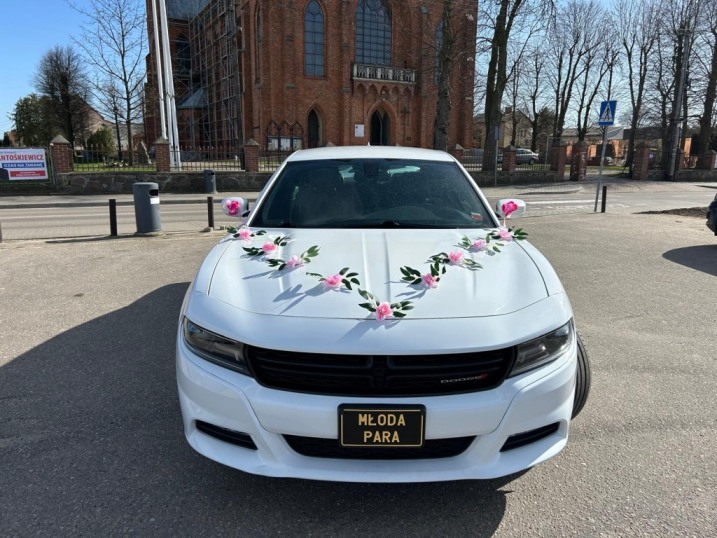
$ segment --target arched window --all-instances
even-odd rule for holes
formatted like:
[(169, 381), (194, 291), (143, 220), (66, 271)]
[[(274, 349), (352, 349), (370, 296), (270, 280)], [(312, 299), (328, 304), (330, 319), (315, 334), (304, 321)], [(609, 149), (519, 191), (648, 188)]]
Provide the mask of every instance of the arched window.
[(391, 16), (384, 0), (359, 0), (356, 15), (356, 62), (374, 65), (391, 65)]
[(323, 13), (319, 4), (316, 0), (311, 0), (307, 5), (304, 16), (304, 73), (308, 76), (315, 76), (320, 77), (324, 76), (324, 18)]

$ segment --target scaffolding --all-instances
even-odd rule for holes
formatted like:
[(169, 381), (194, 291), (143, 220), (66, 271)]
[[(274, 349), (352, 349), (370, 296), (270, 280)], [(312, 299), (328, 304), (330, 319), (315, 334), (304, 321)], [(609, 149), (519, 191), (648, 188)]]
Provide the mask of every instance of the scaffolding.
[(241, 93), (240, 52), (238, 44), (241, 30), (237, 22), (237, 14), (234, 0), (167, 0), (174, 30), (173, 39), (175, 86), (180, 119), (180, 139), (187, 150), (187, 156), (191, 161), (192, 153), (202, 148), (220, 149), (225, 147), (229, 155), (240, 155), (243, 144)]

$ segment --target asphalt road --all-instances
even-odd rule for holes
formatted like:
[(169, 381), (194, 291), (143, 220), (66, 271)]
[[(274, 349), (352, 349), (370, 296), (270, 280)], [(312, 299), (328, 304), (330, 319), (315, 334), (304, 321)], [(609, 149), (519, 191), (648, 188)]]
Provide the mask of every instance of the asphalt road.
[[(35, 239), (83, 237), (109, 235), (110, 231), (109, 209), (106, 200), (93, 202), (100, 205), (82, 205), (75, 200), (91, 200), (91, 197), (70, 198), (77, 205), (35, 207), (31, 205), (9, 208), (0, 200), (0, 227), (5, 241)], [(571, 185), (562, 184), (555, 186), (543, 186), (530, 188), (512, 187), (488, 188), (483, 189), (491, 204), (502, 197), (521, 197), (527, 204), (527, 217), (541, 217), (558, 214), (591, 213), (595, 210), (596, 188), (591, 184)], [(682, 190), (654, 190), (638, 185), (641, 190), (631, 191), (620, 185), (610, 184), (607, 196), (606, 212), (611, 213), (634, 213), (642, 211), (690, 207), (706, 207), (714, 197), (715, 189), (685, 184), (662, 183), (659, 187)], [(209, 223), (206, 197), (195, 195), (181, 201), (192, 201), (196, 203), (160, 203), (161, 225), (163, 232), (197, 232), (207, 227)], [(132, 235), (137, 229), (133, 205), (117, 205), (117, 222), (119, 235)], [(238, 221), (223, 214), (220, 207), (221, 195), (215, 195), (214, 212), (214, 228), (236, 225)], [(125, 197), (120, 202), (131, 203), (131, 197)], [(596, 209), (601, 210), (601, 198)], [(23, 203), (33, 199), (29, 197)]]
[(195, 453), (184, 440), (177, 399), (173, 359), (176, 319), (182, 297), (199, 262), (220, 234), (168, 234), (163, 237), (9, 242), (0, 245), (0, 536), (488, 536), (511, 537), (542, 536), (717, 536), (717, 363), (715, 357), (717, 317), (717, 239), (704, 227), (704, 219), (660, 215), (580, 214), (524, 219), (531, 241), (551, 259), (571, 298), (578, 327), (587, 346), (593, 366), (593, 388), (587, 406), (571, 427), (570, 443), (558, 457), (523, 474), (499, 480), (407, 485), (341, 484), (255, 477), (221, 466)]

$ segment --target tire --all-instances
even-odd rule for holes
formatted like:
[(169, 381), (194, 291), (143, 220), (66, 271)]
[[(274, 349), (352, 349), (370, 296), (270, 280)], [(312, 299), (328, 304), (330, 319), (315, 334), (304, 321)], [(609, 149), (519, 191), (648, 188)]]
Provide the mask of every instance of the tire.
[(536, 160), (532, 158), (531, 158), (529, 162), (529, 166), (530, 164), (531, 166), (535, 164), (536, 162)]
[(575, 394), (572, 415), (573, 419), (581, 412), (587, 401), (591, 385), (591, 370), (588, 355), (579, 333), (577, 333), (577, 362), (576, 381)]

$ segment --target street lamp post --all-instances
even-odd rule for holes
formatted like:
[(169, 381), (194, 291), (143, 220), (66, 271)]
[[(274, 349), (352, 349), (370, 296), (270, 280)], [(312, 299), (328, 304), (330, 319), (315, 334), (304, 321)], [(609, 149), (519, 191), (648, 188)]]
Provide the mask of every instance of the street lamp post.
[(119, 125), (118, 116), (118, 109), (116, 105), (113, 109), (115, 122), (117, 139), (118, 153), (118, 159), (121, 163), (122, 159), (122, 154), (121, 141)]

